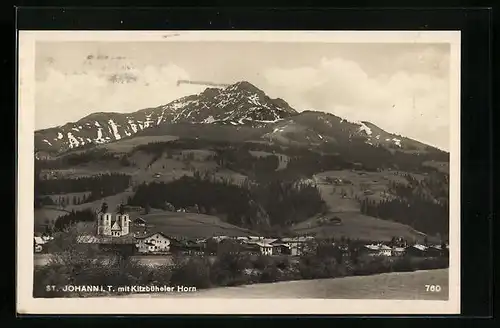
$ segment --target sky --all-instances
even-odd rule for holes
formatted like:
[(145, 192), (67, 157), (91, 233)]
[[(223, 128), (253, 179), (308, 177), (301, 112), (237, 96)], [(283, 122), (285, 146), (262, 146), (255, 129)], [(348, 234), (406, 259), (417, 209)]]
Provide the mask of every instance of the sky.
[(334, 43), (217, 42), (36, 42), (36, 62), (35, 121), (36, 129), (48, 128), (75, 121), (93, 112), (132, 112), (145, 108), (163, 105), (183, 96), (202, 92), (206, 87), (186, 84), (176, 85), (179, 79), (193, 80), (229, 84), (244, 80), (252, 83), (273, 98), (282, 98), (298, 111), (315, 110), (332, 113), (350, 121), (369, 121), (389, 132), (412, 138), (448, 151), (449, 147), (450, 115), (449, 79), (450, 71), (450, 46), (446, 44), (403, 43), (399, 44)]

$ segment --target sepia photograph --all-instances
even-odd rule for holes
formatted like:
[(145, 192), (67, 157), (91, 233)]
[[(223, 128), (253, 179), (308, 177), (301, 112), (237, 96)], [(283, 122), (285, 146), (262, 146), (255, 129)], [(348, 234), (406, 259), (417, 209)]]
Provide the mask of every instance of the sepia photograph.
[(188, 31), (19, 32), (18, 171), (18, 311), (22, 313), (301, 313), (459, 313), (460, 301), (459, 102), (460, 32), (452, 32)]

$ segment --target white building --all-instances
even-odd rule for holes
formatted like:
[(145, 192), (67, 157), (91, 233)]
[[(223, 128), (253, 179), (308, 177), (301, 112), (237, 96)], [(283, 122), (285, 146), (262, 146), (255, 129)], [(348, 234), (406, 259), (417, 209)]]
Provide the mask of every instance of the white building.
[(364, 248), (367, 254), (371, 256), (392, 256), (393, 251), (392, 248), (386, 245), (380, 244), (371, 244), (367, 245), (364, 245)]
[(392, 248), (386, 245), (380, 245), (379, 250), (379, 255), (382, 256), (392, 256)]
[(264, 255), (269, 255), (269, 256), (273, 254), (273, 246), (270, 244), (262, 242), (257, 242), (256, 244), (259, 248), (261, 254)]
[(159, 232), (145, 236), (141, 237), (137, 237), (137, 244), (136, 244), (139, 253), (161, 253), (170, 252), (171, 239)]
[(393, 256), (401, 256), (405, 254), (406, 249), (403, 247), (394, 247), (393, 250)]
[(290, 255), (295, 256), (299, 256), (310, 250), (308, 246), (314, 241), (314, 237), (308, 236), (301, 236), (299, 237), (287, 238), (283, 238), (282, 237), (281, 242), (287, 244), (290, 250)]
[(35, 245), (42, 245), (46, 243), (47, 241), (42, 238), (43, 237), (38, 236), (34, 236), (34, 241)]

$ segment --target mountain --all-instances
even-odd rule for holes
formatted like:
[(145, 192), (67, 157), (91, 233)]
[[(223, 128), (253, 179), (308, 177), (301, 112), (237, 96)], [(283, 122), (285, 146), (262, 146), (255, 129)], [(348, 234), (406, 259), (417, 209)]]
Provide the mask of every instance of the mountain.
[(35, 131), (35, 146), (38, 158), (43, 158), (44, 154), (53, 155), (69, 150), (87, 146), (105, 144), (140, 135), (175, 135), (181, 137), (196, 137), (212, 139), (215, 135), (227, 141), (247, 139), (286, 145), (318, 146), (324, 144), (345, 147), (356, 141), (375, 146), (381, 146), (393, 150), (416, 151), (438, 150), (420, 142), (387, 132), (373, 124), (365, 121), (357, 122), (349, 122), (342, 118), (324, 112), (308, 111), (298, 112), (282, 99), (272, 99), (261, 90), (246, 81), (242, 81), (222, 89), (216, 88), (208, 88), (202, 93), (181, 98), (159, 107), (143, 109), (133, 113), (93, 113), (75, 122), (52, 128)]
[(374, 124), (366, 121), (354, 122), (350, 122), (332, 114), (314, 111), (305, 111), (276, 123), (272, 131), (265, 134), (263, 138), (276, 143), (315, 144), (329, 143), (335, 145), (347, 144), (353, 141), (360, 141), (373, 146), (382, 146), (390, 149), (410, 151), (419, 151), (430, 150), (432, 147), (412, 139), (387, 132)]
[[(290, 233), (322, 233), (336, 237), (390, 239), (394, 236), (414, 237), (422, 232), (447, 234), (448, 209), (449, 154), (412, 139), (390, 133), (367, 121), (351, 122), (332, 114), (315, 111), (298, 112), (281, 99), (272, 99), (249, 82), (240, 82), (222, 89), (208, 88), (202, 93), (181, 98), (166, 105), (125, 114), (115, 113), (93, 113), (73, 123), (35, 132), (36, 159), (35, 168), (35, 206), (58, 205), (73, 209), (97, 208), (104, 201), (112, 207), (125, 203), (136, 206), (163, 208), (166, 201), (179, 209), (199, 204), (203, 211), (233, 225), (261, 231), (290, 228)], [(342, 221), (342, 227), (328, 228), (326, 211)], [(43, 215), (61, 215), (55, 211)]]
[(122, 139), (133, 135), (140, 131), (165, 124), (178, 123), (192, 123), (259, 126), (269, 124), (297, 114), (296, 110), (291, 107), (282, 99), (272, 99), (259, 89), (248, 82), (242, 81), (222, 89), (214, 88), (208, 88), (202, 93), (181, 98), (163, 106), (144, 109), (131, 114), (111, 113), (94, 113), (83, 118), (76, 122), (68, 123), (62, 126), (35, 131), (35, 147), (37, 151), (55, 153), (91, 144), (102, 144)]

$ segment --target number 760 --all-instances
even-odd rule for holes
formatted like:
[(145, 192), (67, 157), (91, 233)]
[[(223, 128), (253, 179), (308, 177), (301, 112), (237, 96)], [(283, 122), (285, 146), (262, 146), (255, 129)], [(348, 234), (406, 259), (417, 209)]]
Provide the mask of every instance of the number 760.
[(425, 285), (425, 288), (427, 292), (440, 292), (441, 290), (441, 286), (439, 285)]

